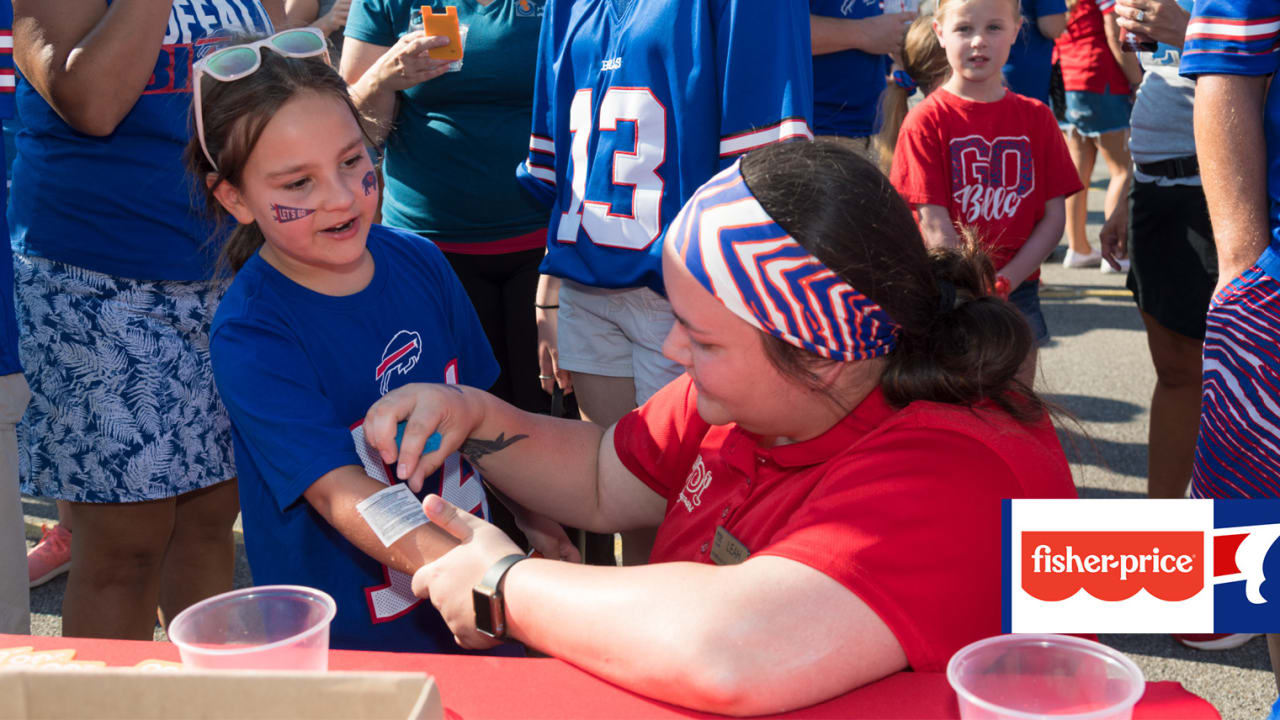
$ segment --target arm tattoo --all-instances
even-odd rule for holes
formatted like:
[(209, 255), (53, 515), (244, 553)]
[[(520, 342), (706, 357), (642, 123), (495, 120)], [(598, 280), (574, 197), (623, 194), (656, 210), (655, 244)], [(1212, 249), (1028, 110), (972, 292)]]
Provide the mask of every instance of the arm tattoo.
[(524, 434), (514, 435), (511, 439), (506, 438), (505, 433), (500, 433), (496, 439), (491, 440), (469, 439), (464, 442), (458, 450), (464, 455), (475, 465), (480, 466), (480, 459), (487, 455), (500, 451), (520, 440), (529, 437)]

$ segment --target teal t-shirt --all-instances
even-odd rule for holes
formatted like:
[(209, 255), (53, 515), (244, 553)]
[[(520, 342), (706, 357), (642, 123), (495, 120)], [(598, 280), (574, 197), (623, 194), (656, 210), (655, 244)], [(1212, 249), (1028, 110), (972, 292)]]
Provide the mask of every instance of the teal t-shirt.
[(377, 46), (390, 47), (409, 29), (412, 15), (428, 4), (439, 14), (446, 5), (456, 5), (459, 22), (469, 27), (462, 68), (400, 93), (395, 126), (385, 147), (383, 222), (447, 243), (481, 243), (519, 236), (547, 226), (549, 211), (519, 186), (512, 169), (527, 157), (538, 40), (545, 0), (494, 0), (485, 7), (472, 0), (364, 0), (353, 4), (345, 31), (346, 37)]

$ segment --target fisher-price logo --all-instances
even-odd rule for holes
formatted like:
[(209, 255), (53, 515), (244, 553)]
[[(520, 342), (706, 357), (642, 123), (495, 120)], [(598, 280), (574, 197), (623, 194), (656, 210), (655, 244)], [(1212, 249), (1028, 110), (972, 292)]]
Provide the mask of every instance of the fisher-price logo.
[(1280, 501), (1144, 500), (1006, 500), (1004, 522), (1004, 626), (1006, 632), (1280, 632)]

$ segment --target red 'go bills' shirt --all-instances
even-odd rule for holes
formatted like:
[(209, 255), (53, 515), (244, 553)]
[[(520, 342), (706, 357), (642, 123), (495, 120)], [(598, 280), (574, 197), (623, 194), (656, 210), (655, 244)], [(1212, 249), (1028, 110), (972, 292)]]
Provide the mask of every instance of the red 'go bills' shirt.
[(668, 501), (650, 561), (710, 562), (717, 527), (723, 527), (751, 553), (788, 558), (824, 573), (861, 598), (894, 633), (915, 671), (942, 671), (952, 653), (971, 641), (1001, 633), (1001, 498), (1068, 498), (1077, 496), (1066, 460), (1048, 417), (1028, 427), (989, 407), (970, 408), (918, 401), (901, 410), (891, 407), (878, 389), (823, 435), (803, 442), (763, 448), (756, 436), (735, 425), (711, 426), (696, 413), (697, 391), (685, 374), (619, 421), (614, 434), (614, 448), (625, 467)]
[[(1048, 200), (1075, 193), (1083, 188), (1053, 114), (1044, 104), (1009, 91), (998, 101), (988, 103), (966, 100), (940, 87), (907, 114), (900, 132), (891, 172), (892, 183), (906, 201), (914, 205), (930, 204), (946, 207), (954, 223), (974, 227), (988, 247), (997, 270), (1007, 264), (1024, 244), (1044, 213)], [(1026, 280), (1038, 279), (1038, 270)]]

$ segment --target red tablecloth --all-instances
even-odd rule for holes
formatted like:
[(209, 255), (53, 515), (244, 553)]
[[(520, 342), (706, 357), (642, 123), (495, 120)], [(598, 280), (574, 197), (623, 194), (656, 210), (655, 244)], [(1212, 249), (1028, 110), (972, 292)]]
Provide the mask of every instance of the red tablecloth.
[[(424, 672), (435, 676), (450, 717), (468, 720), (479, 718), (666, 718), (716, 717), (650, 700), (615, 686), (557, 659), (521, 659), (333, 650), (330, 654), (330, 670), (374, 670)], [(959, 718), (955, 697), (942, 673), (902, 672), (824, 703), (788, 714), (795, 718)], [(131, 666), (148, 659), (178, 661), (177, 649), (173, 644), (0, 634), (0, 648), (31, 646), (37, 650), (76, 649), (75, 660), (98, 660), (114, 666)], [(1208, 702), (1188, 692), (1177, 682), (1150, 682), (1134, 713), (1135, 720), (1220, 720), (1220, 715)]]

